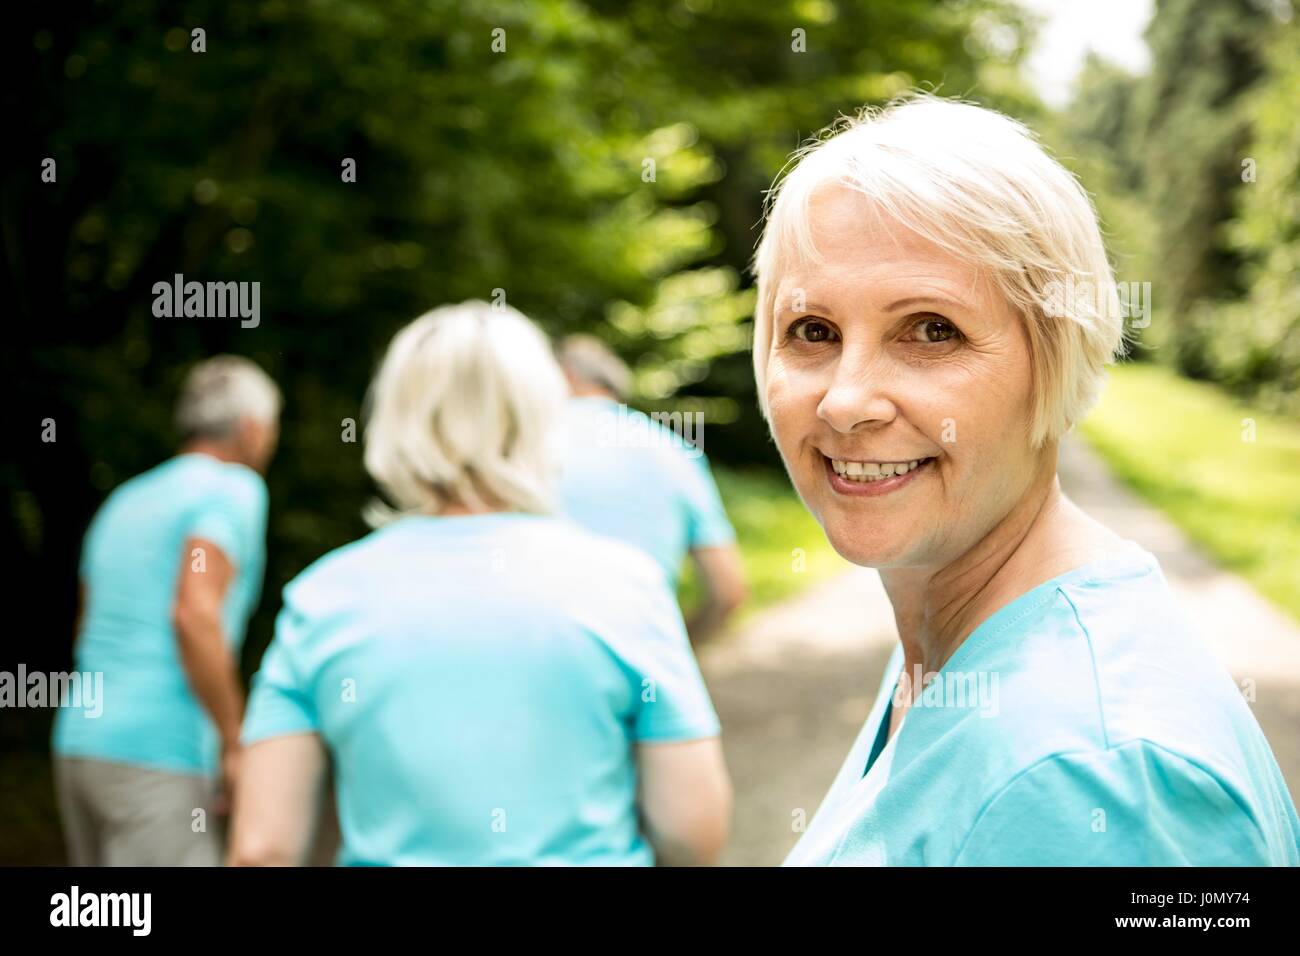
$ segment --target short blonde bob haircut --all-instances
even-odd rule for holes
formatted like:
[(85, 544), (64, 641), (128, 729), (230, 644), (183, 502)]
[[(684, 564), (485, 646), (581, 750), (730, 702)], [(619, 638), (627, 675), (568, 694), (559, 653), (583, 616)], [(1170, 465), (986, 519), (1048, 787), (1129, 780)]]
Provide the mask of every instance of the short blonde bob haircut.
[[(448, 506), (541, 513), (553, 511), (558, 466), (556, 425), (563, 413), (568, 388), (545, 335), (526, 317), (509, 306), (470, 301), (436, 309), (412, 321), (395, 336), (370, 389), (365, 439), (364, 466), (399, 513), (435, 514)], [(390, 509), (371, 507), (367, 516), (373, 525), (398, 516)]]
[(1122, 353), (1125, 333), (1117, 292), (1093, 205), (1074, 177), (1046, 153), (1026, 127), (1000, 113), (963, 102), (913, 92), (883, 109), (865, 109), (855, 118), (842, 117), (794, 154), (785, 176), (767, 195), (766, 224), (753, 262), (758, 285), (753, 356), (760, 406), (766, 419), (766, 377), (779, 281), (794, 262), (819, 262), (809, 223), (810, 198), (822, 187), (838, 185), (861, 192), (882, 213), (978, 269), (1023, 317), (1029, 342), (1034, 381), (1029, 440), (1034, 449), (1067, 433), (1095, 403), (1105, 379), (1104, 366)]

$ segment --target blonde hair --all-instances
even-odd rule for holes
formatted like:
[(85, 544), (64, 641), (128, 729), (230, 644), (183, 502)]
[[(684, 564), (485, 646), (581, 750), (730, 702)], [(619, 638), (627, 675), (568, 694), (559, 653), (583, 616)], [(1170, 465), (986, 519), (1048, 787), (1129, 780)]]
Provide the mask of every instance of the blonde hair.
[(197, 363), (186, 375), (176, 407), (175, 421), (183, 440), (198, 438), (220, 439), (229, 436), (242, 418), (251, 418), (263, 424), (273, 424), (278, 418), (283, 401), (280, 391), (273, 381), (256, 363), (244, 357), (232, 355), (218, 355)]
[[(557, 462), (555, 425), (562, 412), (568, 389), (545, 336), (530, 320), (512, 308), (470, 301), (436, 309), (412, 321), (394, 337), (371, 387), (365, 438), (364, 466), (388, 498), (403, 512), (435, 513), (450, 505), (540, 513), (552, 511)], [(375, 525), (395, 516), (392, 510), (372, 507), (367, 516)]]
[(1104, 366), (1123, 351), (1125, 331), (1118, 296), (1093, 205), (1074, 177), (1045, 152), (1025, 126), (993, 110), (923, 94), (912, 94), (881, 109), (864, 109), (856, 118), (843, 117), (794, 154), (789, 171), (767, 195), (766, 224), (753, 262), (758, 285), (753, 357), (760, 407), (767, 418), (765, 385), (778, 283), (792, 261), (820, 261), (809, 223), (810, 200), (819, 187), (836, 184), (861, 192), (884, 214), (978, 269), (1020, 314), (1026, 326), (1033, 370), (1034, 392), (1029, 441), (1036, 448), (1067, 433), (1095, 403), (1105, 379)]

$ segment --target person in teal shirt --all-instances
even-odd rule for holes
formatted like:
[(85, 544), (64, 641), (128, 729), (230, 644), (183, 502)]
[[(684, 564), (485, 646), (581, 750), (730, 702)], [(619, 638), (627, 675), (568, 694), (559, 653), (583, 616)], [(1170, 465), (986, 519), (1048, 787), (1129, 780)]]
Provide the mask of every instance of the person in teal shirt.
[(1174, 600), (1154, 557), (1070, 500), (1058, 480), (1058, 453), (1105, 387), (1107, 365), (1123, 355), (1128, 329), (1095, 211), (1078, 181), (1017, 121), (973, 104), (917, 93), (831, 126), (802, 150), (771, 196), (755, 262), (758, 285), (752, 357), (759, 403), (795, 489), (841, 557), (879, 573), (899, 640), (871, 715), (825, 799), (785, 862), (794, 865), (1300, 865), (1300, 822), (1277, 763), (1247, 703)]
[(688, 643), (680, 613), (657, 564), (637, 548), (590, 532), (554, 513), (555, 433), (566, 390), (547, 341), (528, 319), (513, 310), (474, 302), (432, 310), (395, 336), (373, 385), (364, 462), (391, 505), (371, 512), (379, 529), (315, 562), (286, 587), (275, 635), (255, 677), (242, 735), (246, 753), (237, 794), (230, 861), (240, 865), (305, 863), (311, 848), (313, 820), (330, 758), (341, 840), (336, 861), (346, 865), (640, 865), (712, 862), (724, 842), (731, 797), (719, 740), (720, 725)]
[[(1135, 544), (1122, 554), (1085, 565), (1035, 587), (986, 619), (932, 678), (904, 675), (901, 644), (892, 655), (875, 705), (836, 780), (785, 865), (1196, 865), (1300, 865), (1300, 825), (1275, 758), (1240, 691), (1173, 601), (1156, 559)], [(907, 705), (906, 715), (886, 743), (886, 732), (895, 701)]]
[(573, 395), (565, 411), (560, 496), (562, 511), (587, 529), (635, 545), (656, 559), (671, 587), (675, 589), (687, 555), (692, 562), (702, 599), (688, 620), (688, 633), (696, 645), (717, 632), (745, 599), (748, 590), (736, 540), (703, 449), (703, 421), (690, 412), (679, 413), (680, 433), (624, 403), (632, 379), (625, 365), (608, 347), (590, 335), (573, 335), (561, 342), (558, 355)]
[[(234, 356), (217, 356), (194, 367), (183, 387), (176, 418), (183, 437), (181, 453), (116, 488), (98, 511), (87, 532), (80, 562), (82, 601), (74, 658), (78, 671), (103, 674), (105, 702), (98, 719), (64, 708), (56, 715), (52, 738), (61, 811), (72, 862), (78, 865), (135, 865), (218, 864), (221, 794), (212, 792), (224, 766), (236, 762), (243, 694), (238, 681), (238, 657), (249, 618), (260, 594), (265, 562), (267, 491), (261, 474), (274, 452), (280, 403), (279, 389), (253, 362)], [(215, 816), (195, 826), (195, 809)]]

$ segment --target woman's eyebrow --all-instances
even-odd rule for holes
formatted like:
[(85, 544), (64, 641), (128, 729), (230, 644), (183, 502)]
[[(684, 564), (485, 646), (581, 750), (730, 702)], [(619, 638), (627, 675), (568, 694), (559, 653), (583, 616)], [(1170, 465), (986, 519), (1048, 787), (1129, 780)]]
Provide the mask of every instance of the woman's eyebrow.
[[(917, 296), (909, 296), (895, 301), (886, 306), (883, 311), (892, 312), (907, 307), (920, 304), (942, 305), (957, 310), (964, 310), (968, 307), (957, 300), (943, 295), (928, 294)], [(786, 296), (779, 305), (778, 313), (814, 313), (830, 317), (833, 311), (824, 304), (810, 300), (804, 301), (801, 309), (795, 308), (796, 302), (794, 296)]]
[(913, 296), (900, 299), (886, 306), (884, 311), (891, 312), (906, 307), (918, 304), (939, 304), (958, 309), (966, 308), (959, 302), (946, 296), (927, 295)]
[(783, 312), (816, 313), (829, 316), (831, 310), (827, 307), (815, 301), (805, 300), (802, 304), (802, 308), (795, 308), (796, 302), (794, 296), (788, 296), (779, 311)]

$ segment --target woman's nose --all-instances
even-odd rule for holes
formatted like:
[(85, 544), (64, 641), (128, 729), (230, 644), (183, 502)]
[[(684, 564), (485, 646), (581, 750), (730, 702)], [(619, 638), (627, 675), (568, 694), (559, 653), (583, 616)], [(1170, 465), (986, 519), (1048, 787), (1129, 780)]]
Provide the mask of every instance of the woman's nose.
[(818, 406), (817, 415), (838, 432), (847, 433), (865, 423), (885, 424), (897, 416), (897, 408), (884, 388), (891, 378), (879, 360), (865, 355), (855, 357), (845, 354), (836, 365), (831, 382)]

